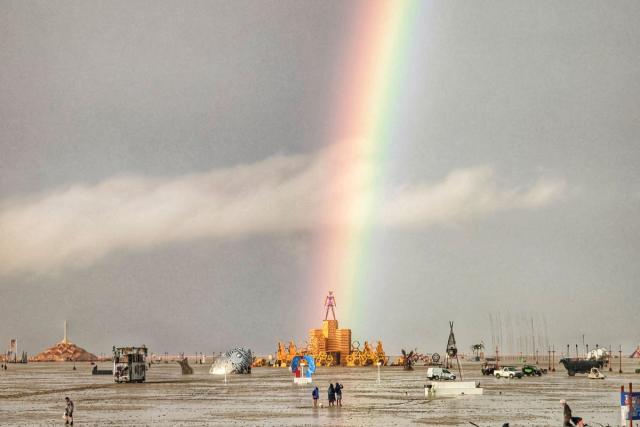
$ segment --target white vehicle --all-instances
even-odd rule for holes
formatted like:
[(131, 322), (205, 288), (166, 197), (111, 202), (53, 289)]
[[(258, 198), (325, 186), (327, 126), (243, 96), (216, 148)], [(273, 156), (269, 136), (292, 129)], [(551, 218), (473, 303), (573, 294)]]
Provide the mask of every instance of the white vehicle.
[(427, 378), (430, 380), (456, 380), (456, 375), (448, 370), (438, 367), (429, 367), (427, 371)]
[(591, 379), (605, 379), (605, 375), (596, 367), (593, 367), (588, 375), (588, 378)]
[(521, 370), (517, 369), (514, 367), (503, 367), (494, 371), (494, 376), (497, 378), (522, 378), (523, 374)]

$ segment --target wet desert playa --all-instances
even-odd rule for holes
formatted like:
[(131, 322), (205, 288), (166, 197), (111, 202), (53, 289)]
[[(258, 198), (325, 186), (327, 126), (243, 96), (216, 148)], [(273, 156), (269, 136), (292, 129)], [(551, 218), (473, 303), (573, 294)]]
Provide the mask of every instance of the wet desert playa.
[[(207, 374), (209, 365), (194, 365), (195, 375), (181, 376), (178, 364), (153, 364), (145, 384), (114, 384), (110, 376), (91, 376), (89, 364), (76, 364), (76, 372), (69, 363), (33, 363), (26, 365), (9, 365), (9, 370), (0, 373), (0, 425), (61, 425), (65, 396), (70, 396), (76, 404), (76, 425), (161, 426), (396, 426), (415, 425), (470, 426), (469, 420), (481, 426), (500, 426), (507, 421), (512, 426), (549, 426), (561, 424), (562, 410), (558, 400), (567, 399), (575, 414), (581, 416), (592, 425), (616, 425), (619, 420), (619, 386), (637, 380), (640, 376), (632, 373), (636, 364), (622, 366), (627, 373), (607, 372), (606, 380), (588, 380), (584, 374), (569, 378), (563, 368), (544, 376), (512, 380), (483, 377), (476, 363), (464, 363), (464, 380), (478, 380), (485, 389), (485, 395), (429, 400), (424, 399), (425, 367), (418, 367), (411, 373), (395, 367), (386, 367), (381, 370), (381, 385), (377, 384), (376, 368), (319, 368), (313, 380), (321, 389), (321, 400), (325, 407), (315, 410), (311, 407), (311, 386), (294, 386), (287, 370), (280, 368), (256, 368), (250, 376), (229, 375), (227, 385), (223, 378)], [(326, 408), (326, 388), (335, 380), (344, 384), (343, 408)], [(109, 363), (100, 363), (99, 368), (109, 368)]]

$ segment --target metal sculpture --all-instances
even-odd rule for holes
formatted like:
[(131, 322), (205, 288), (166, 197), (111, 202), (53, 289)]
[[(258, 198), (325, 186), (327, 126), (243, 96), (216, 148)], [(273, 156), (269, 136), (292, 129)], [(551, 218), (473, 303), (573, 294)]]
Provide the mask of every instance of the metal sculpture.
[(451, 359), (455, 358), (457, 362), (460, 378), (462, 381), (462, 373), (460, 363), (458, 357), (458, 352), (456, 344), (455, 336), (453, 330), (454, 321), (449, 321), (450, 327), (450, 334), (448, 340), (446, 352), (450, 360)]
[(479, 361), (482, 353), (485, 348), (484, 344), (485, 343), (481, 342), (477, 344), (472, 344), (471, 349), (475, 357), (476, 361)]
[(457, 348), (455, 338), (453, 331), (453, 324), (455, 324), (451, 321), (449, 322), (450, 326), (450, 334), (448, 340), (446, 352), (450, 358), (455, 358), (457, 355)]
[(328, 320), (329, 311), (330, 309), (333, 316), (333, 320), (336, 320), (334, 307), (335, 308), (336, 307), (336, 303), (335, 298), (332, 291), (329, 291), (328, 295), (326, 296), (324, 306), (325, 304), (326, 310), (325, 319), (323, 320)]
[(182, 359), (183, 360), (179, 360), (175, 361), (180, 365), (182, 375), (190, 375), (194, 373), (193, 368), (189, 365), (187, 357)]
[(417, 349), (408, 353), (403, 350), (403, 355), (399, 356), (394, 362), (392, 366), (406, 366), (406, 360), (407, 356), (411, 365), (412, 366), (421, 362), (427, 366), (438, 364), (440, 357), (439, 353), (428, 354), (418, 353)]
[(412, 350), (408, 352), (404, 350), (406, 349), (402, 349), (401, 348), (403, 369), (408, 371), (413, 370), (413, 366), (412, 366), (415, 361), (414, 358), (416, 351)]
[(251, 372), (252, 358), (253, 360), (251, 350), (246, 350), (243, 348), (235, 348), (228, 351), (214, 361), (210, 369), (210, 374), (221, 375), (229, 373), (242, 374), (250, 374)]
[(353, 341), (351, 347), (351, 353), (346, 356), (346, 366), (367, 366), (380, 364), (385, 366), (388, 362), (389, 358), (385, 355), (382, 343), (378, 341), (375, 351), (367, 340), (364, 343), (364, 347), (361, 351), (359, 341)]

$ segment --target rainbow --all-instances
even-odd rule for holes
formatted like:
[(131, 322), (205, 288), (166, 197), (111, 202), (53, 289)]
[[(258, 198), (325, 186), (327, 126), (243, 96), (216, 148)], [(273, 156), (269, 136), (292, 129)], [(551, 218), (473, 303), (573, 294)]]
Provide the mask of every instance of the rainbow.
[(426, 4), (416, 0), (389, 1), (384, 0), (360, 3), (353, 17), (352, 38), (340, 62), (339, 68), (345, 71), (333, 110), (337, 112), (331, 139), (337, 143), (336, 149), (344, 161), (335, 165), (327, 190), (331, 196), (326, 215), (326, 222), (330, 225), (319, 239), (316, 250), (318, 260), (314, 275), (315, 296), (330, 290), (335, 291), (340, 319), (346, 319), (350, 326), (358, 327), (360, 310), (356, 309), (358, 295), (365, 291), (365, 285), (373, 216), (378, 200), (376, 189), (384, 172), (385, 162), (398, 116), (398, 99), (405, 87), (403, 80), (410, 55), (414, 25)]

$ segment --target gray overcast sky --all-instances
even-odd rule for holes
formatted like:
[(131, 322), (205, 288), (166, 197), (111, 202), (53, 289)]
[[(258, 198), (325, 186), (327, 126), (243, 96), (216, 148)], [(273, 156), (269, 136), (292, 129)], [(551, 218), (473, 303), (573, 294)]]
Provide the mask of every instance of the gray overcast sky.
[[(324, 224), (316, 213), (332, 204), (319, 196), (336, 159), (332, 130), (341, 78), (350, 71), (340, 68), (352, 33), (369, 2), (234, 1), (222, 2), (54, 2), (0, 1), (0, 344), (16, 336), (31, 354), (60, 339), (65, 318), (71, 323), (70, 338), (94, 353), (107, 352), (113, 344), (146, 343), (154, 351), (221, 351), (232, 345), (246, 345), (261, 353), (273, 351), (278, 340), (305, 341), (307, 329), (320, 325), (324, 289), (309, 289), (317, 237), (334, 224)], [(502, 314), (505, 351), (533, 317), (540, 336), (544, 323), (556, 348), (576, 342), (583, 332), (590, 343), (636, 345), (640, 340), (636, 330), (640, 240), (640, 2), (459, 2), (430, 2), (411, 29), (408, 65), (397, 100), (397, 122), (383, 176), (367, 255), (366, 288), (353, 308), (338, 304), (338, 319), (352, 319), (354, 339), (383, 339), (388, 352), (398, 353), (401, 347), (443, 352), (449, 320), (455, 320), (458, 339), (465, 350), (480, 339), (489, 344), (496, 340), (488, 316)], [(302, 294), (317, 300), (317, 312), (310, 312)]]

